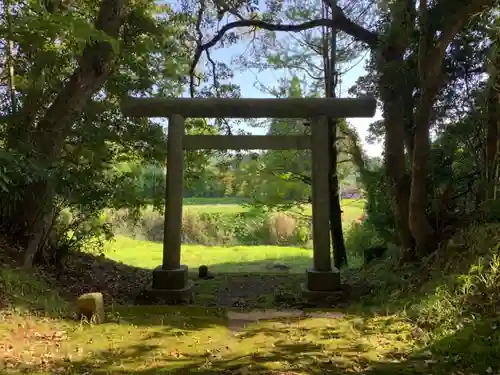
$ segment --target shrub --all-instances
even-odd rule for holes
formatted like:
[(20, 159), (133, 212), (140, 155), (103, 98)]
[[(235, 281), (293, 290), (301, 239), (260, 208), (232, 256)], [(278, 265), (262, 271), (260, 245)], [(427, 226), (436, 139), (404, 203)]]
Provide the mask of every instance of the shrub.
[(372, 170), (364, 172), (362, 180), (366, 191), (366, 213), (369, 218), (374, 230), (376, 231), (379, 237), (389, 242), (397, 241), (395, 234), (395, 227), (394, 216), (391, 207), (391, 199), (388, 192), (387, 182), (385, 177), (385, 173), (382, 167), (377, 167)]
[(286, 245), (291, 243), (289, 242), (295, 242), (294, 234), (295, 236), (297, 222), (293, 217), (280, 212), (269, 216), (266, 221), (267, 227), (268, 225), (270, 243), (271, 241), (273, 244)]
[(354, 222), (347, 231), (345, 237), (345, 244), (349, 255), (359, 259), (363, 258), (363, 254), (366, 249), (384, 244), (384, 240), (380, 237), (379, 233), (373, 224), (368, 220), (361, 223)]
[(431, 264), (432, 268), (436, 273), (432, 278), (440, 281), (428, 298), (424, 299), (409, 310), (410, 315), (421, 325), (433, 328), (439, 335), (446, 335), (481, 317), (496, 316), (500, 297), (500, 228), (496, 225), (486, 225), (481, 227), (476, 226), (461, 234), (464, 246), (450, 245), (441, 250), (446, 253)]
[(147, 211), (142, 214), (137, 223), (136, 227), (138, 227), (140, 235), (144, 238), (151, 241), (159, 242), (163, 242), (164, 230), (164, 221), (162, 216), (158, 213), (154, 211)]
[(91, 253), (101, 253), (104, 248), (104, 243), (113, 237), (112, 225), (107, 221), (107, 217), (99, 212), (83, 212), (75, 210), (64, 209), (57, 214), (49, 234), (47, 251), (39, 255), (44, 257), (43, 261), (58, 264), (70, 251), (83, 251)]
[[(281, 213), (265, 213), (258, 210), (251, 210), (247, 212), (225, 213), (202, 212), (186, 210), (183, 214), (181, 232), (182, 242), (188, 244), (215, 245), (274, 245), (305, 246), (311, 241), (311, 227), (310, 220)], [(128, 215), (126, 209), (108, 213), (107, 220), (112, 226), (115, 233), (133, 237), (137, 237), (157, 242), (163, 241), (164, 217), (162, 213), (151, 210), (144, 210), (138, 219)]]
[(464, 373), (486, 373), (487, 368), (498, 362), (498, 343), (500, 339), (496, 330), (498, 322), (498, 302), (500, 298), (500, 229), (498, 225), (491, 224), (472, 227), (463, 231), (446, 246), (417, 263), (401, 263), (395, 258), (390, 256), (382, 262), (378, 262), (365, 269), (363, 274), (372, 286), (373, 293), (363, 299), (364, 308), (368, 305), (376, 306), (383, 311), (397, 311), (405, 318), (419, 326), (420, 331), (416, 331), (423, 343), (433, 343), (429, 347), (434, 355), (440, 354), (447, 359), (452, 360), (449, 355), (457, 354), (458, 363), (465, 368), (477, 370)]

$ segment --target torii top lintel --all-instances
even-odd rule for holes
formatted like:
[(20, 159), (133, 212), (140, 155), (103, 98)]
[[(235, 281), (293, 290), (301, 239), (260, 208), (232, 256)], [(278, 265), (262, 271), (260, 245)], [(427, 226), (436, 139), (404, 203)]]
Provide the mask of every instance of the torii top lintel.
[(376, 100), (370, 97), (358, 98), (287, 98), (281, 99), (251, 98), (140, 98), (129, 97), (121, 103), (122, 114), (132, 117), (169, 117), (175, 114), (181, 115), (185, 118), (301, 118), (305, 119), (325, 116), (332, 118), (365, 118), (374, 116), (376, 109)]

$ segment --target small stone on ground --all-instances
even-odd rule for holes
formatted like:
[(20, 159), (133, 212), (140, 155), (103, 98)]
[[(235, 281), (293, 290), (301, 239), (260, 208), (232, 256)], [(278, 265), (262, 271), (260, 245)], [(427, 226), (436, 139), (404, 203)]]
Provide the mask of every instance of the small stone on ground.
[(76, 304), (77, 312), (78, 316), (87, 318), (90, 322), (98, 324), (103, 323), (105, 318), (103, 297), (102, 293), (87, 293), (80, 296), (77, 300)]

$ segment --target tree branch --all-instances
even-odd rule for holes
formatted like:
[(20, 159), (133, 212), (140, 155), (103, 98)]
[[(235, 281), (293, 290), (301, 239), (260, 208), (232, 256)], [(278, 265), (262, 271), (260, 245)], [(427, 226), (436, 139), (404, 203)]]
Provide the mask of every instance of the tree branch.
[[(118, 54), (113, 48), (110, 42), (105, 40), (89, 41), (86, 46), (71, 77), (47, 110), (40, 122), (36, 132), (38, 136), (35, 140), (35, 149), (50, 162), (61, 151), (64, 138), (67, 130), (71, 123), (71, 117), (82, 110), (92, 96), (103, 84), (115, 66)], [(120, 29), (124, 21), (128, 0), (102, 0), (97, 18), (94, 25), (96, 29), (103, 32), (109, 37), (115, 40), (118, 38)]]
[(481, 0), (469, 1), (465, 0), (455, 3), (454, 12), (446, 17), (442, 23), (440, 30), (441, 32), (433, 49), (427, 54), (426, 77), (428, 82), (435, 82), (435, 84), (439, 84), (440, 80), (438, 78), (441, 73), (442, 62), (447, 48), (449, 44), (455, 36), (474, 15), (479, 13), (486, 9), (495, 5), (499, 0)]
[(356, 39), (365, 43), (371, 48), (375, 48), (378, 44), (379, 38), (378, 34), (366, 29), (347, 18), (341, 8), (335, 5), (334, 19), (321, 19), (313, 20), (299, 24), (274, 24), (264, 21), (255, 19), (234, 21), (227, 24), (219, 30), (215, 36), (209, 41), (203, 44), (199, 44), (196, 49), (194, 57), (189, 72), (191, 81), (190, 86), (194, 86), (193, 80), (195, 69), (200, 59), (202, 54), (210, 48), (216, 45), (225, 35), (229, 31), (236, 28), (249, 27), (254, 27), (270, 31), (298, 32), (322, 26), (331, 28), (335, 27), (352, 36)]

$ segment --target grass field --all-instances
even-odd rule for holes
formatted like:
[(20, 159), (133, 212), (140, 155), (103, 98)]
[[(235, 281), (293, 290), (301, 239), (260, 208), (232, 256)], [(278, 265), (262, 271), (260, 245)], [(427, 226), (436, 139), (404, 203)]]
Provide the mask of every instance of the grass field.
[[(184, 209), (187, 211), (191, 211), (213, 213), (235, 213), (248, 211), (250, 207), (244, 204), (247, 202), (243, 199), (233, 198), (186, 198), (184, 201)], [(364, 209), (365, 201), (363, 200), (357, 200), (345, 199), (342, 200), (343, 220), (346, 223), (350, 223), (359, 218)], [(310, 205), (306, 205), (300, 209), (295, 210), (306, 215), (311, 215), (312, 211)]]
[[(224, 247), (212, 246), (182, 245), (181, 262), (194, 271), (201, 265), (206, 265), (214, 272), (264, 272), (268, 270), (267, 266), (276, 262), (285, 264), (291, 267), (290, 272), (295, 273), (303, 273), (306, 267), (310, 267), (312, 260), (312, 250), (291, 247), (269, 246), (232, 246)], [(149, 268), (154, 268), (162, 263), (162, 244), (119, 236), (107, 245), (106, 255), (113, 260), (138, 267)]]
[[(310, 267), (312, 260), (312, 250), (295, 247), (277, 246), (220, 246), (182, 245), (182, 263), (195, 270), (201, 265), (207, 265), (215, 272), (266, 272), (268, 266), (275, 262), (286, 264), (291, 267), (290, 272), (303, 273), (306, 267)], [(107, 245), (107, 256), (114, 260), (138, 267), (153, 268), (161, 264), (162, 256), (162, 243), (146, 241), (122, 236), (117, 236), (114, 241)], [(247, 206), (241, 205), (242, 200), (232, 199), (213, 199), (187, 198), (185, 202), (185, 211), (233, 213), (242, 212), (251, 209)], [(363, 211), (365, 202), (361, 200), (344, 200), (342, 205), (344, 226), (346, 227), (359, 218)], [(304, 208), (305, 214), (311, 214), (311, 206)]]
[(28, 275), (17, 279), (12, 270), (7, 273), (8, 291), (31, 302), (50, 300), (49, 309), (57, 310), (54, 315), (43, 317), (18, 308), (15, 314), (0, 315), (0, 370), (1, 374), (70, 375), (82, 374), (95, 375), (115, 374), (120, 375), (189, 374), (280, 375), (344, 374), (352, 371), (369, 370), (394, 358), (395, 353), (407, 353), (415, 346), (411, 338), (412, 325), (393, 316), (379, 317), (359, 316), (330, 311), (283, 312), (236, 313), (215, 308), (148, 306), (116, 306), (107, 308), (107, 324), (97, 325), (64, 319), (64, 312), (71, 309), (66, 302), (51, 296), (47, 286), (34, 280)]
[[(86, 270), (78, 269), (76, 279), (61, 278), (58, 284), (47, 284), (39, 269), (28, 272), (10, 267), (0, 267), (0, 374), (17, 375), (28, 373), (36, 375), (118, 375), (189, 374), (222, 375), (339, 375), (343, 374), (362, 375), (492, 375), (499, 374), (500, 341), (498, 308), (500, 260), (497, 255), (499, 229), (497, 225), (470, 233), (471, 247), (449, 251), (445, 259), (427, 258), (415, 265), (397, 266), (397, 259), (388, 258), (352, 274), (351, 283), (362, 275), (372, 282), (371, 296), (358, 301), (350, 295), (352, 305), (330, 309), (284, 309), (264, 310), (255, 303), (254, 308), (219, 304), (213, 308), (196, 306), (146, 306), (118, 305), (106, 302), (106, 323), (98, 325), (70, 318), (75, 306), (62, 298), (61, 289), (71, 281), (84, 284), (96, 278), (84, 273), (91, 271), (102, 258), (93, 258)], [(198, 282), (196, 302), (207, 300), (217, 293), (222, 299), (228, 295), (235, 296), (248, 275), (241, 275), (229, 287), (222, 277)], [(256, 303), (260, 297), (272, 297), (279, 288), (286, 293), (297, 289), (297, 274), (277, 275), (290, 283), (280, 281), (271, 286), (274, 275), (264, 275), (259, 285), (268, 289), (252, 287)], [(238, 264), (239, 254), (217, 247), (212, 257), (205, 262)], [(119, 238), (114, 246), (120, 247), (123, 261), (148, 263), (145, 255), (126, 260), (124, 248), (134, 246), (128, 239)], [(241, 255), (256, 262), (269, 262), (275, 254), (271, 251), (263, 256), (252, 254), (252, 247), (242, 247)], [(119, 267), (113, 266), (114, 272), (107, 284), (129, 293), (133, 285), (125, 284), (116, 277)], [(199, 253), (188, 249), (184, 256), (184, 262), (198, 264)], [(286, 248), (284, 254), (299, 258), (302, 252), (289, 252)], [(139, 274), (125, 271), (135, 283)], [(137, 243), (144, 254), (147, 245)]]

